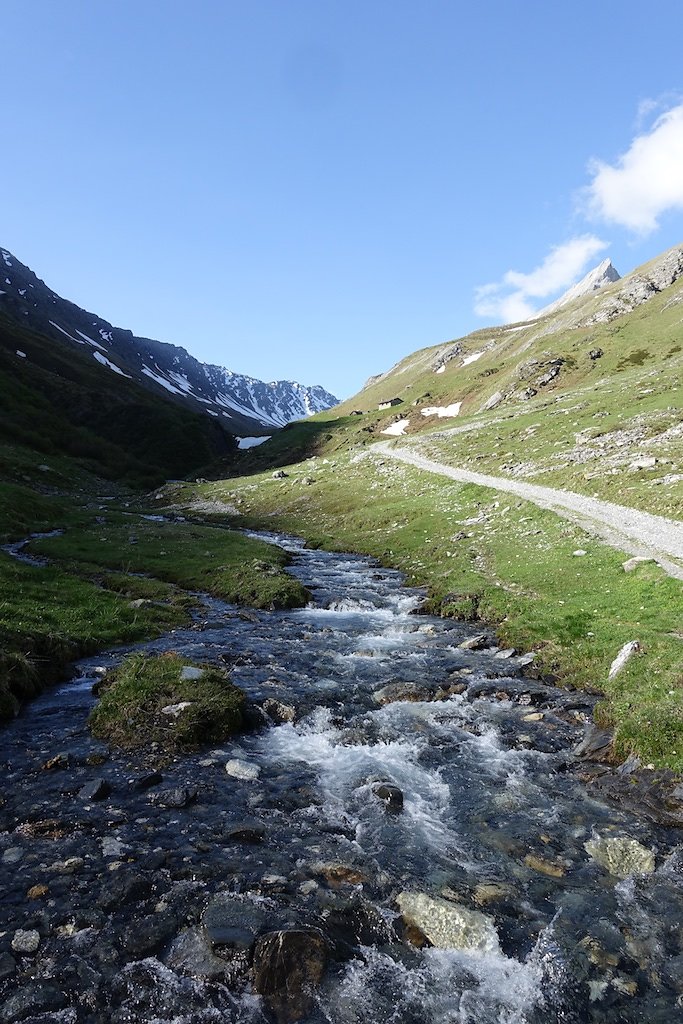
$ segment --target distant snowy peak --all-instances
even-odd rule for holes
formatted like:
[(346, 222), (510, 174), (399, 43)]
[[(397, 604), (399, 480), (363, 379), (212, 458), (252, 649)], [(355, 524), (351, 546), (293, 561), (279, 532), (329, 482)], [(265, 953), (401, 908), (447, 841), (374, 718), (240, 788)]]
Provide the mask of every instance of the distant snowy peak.
[(616, 281), (620, 280), (621, 276), (613, 265), (611, 259), (607, 258), (590, 271), (578, 282), (571, 287), (559, 298), (536, 313), (534, 319), (540, 318), (556, 311), (578, 298), (599, 290)]
[(230, 370), (224, 367), (201, 363), (181, 347), (135, 336), (129, 331), (118, 328), (57, 295), (7, 250), (0, 248), (0, 309), (22, 323), (64, 344), (78, 347), (83, 354), (117, 376), (127, 378), (218, 420), (228, 432), (237, 435), (258, 435), (339, 404), (337, 398), (319, 386), (306, 386), (294, 381), (276, 381), (268, 383)]

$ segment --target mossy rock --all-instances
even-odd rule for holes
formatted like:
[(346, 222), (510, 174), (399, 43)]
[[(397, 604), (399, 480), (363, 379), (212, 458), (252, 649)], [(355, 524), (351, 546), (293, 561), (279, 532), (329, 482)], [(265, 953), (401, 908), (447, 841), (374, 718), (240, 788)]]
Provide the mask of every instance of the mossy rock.
[[(225, 672), (215, 666), (203, 665), (200, 678), (183, 678), (183, 669), (190, 667), (190, 663), (172, 651), (160, 656), (132, 655), (126, 658), (106, 683), (99, 703), (90, 715), (89, 726), (94, 736), (122, 749), (143, 749), (155, 744), (164, 751), (194, 750), (206, 744), (220, 742), (241, 730), (243, 723), (244, 693), (230, 681)], [(184, 675), (194, 676), (199, 673), (193, 672)], [(167, 710), (179, 706), (179, 711)]]

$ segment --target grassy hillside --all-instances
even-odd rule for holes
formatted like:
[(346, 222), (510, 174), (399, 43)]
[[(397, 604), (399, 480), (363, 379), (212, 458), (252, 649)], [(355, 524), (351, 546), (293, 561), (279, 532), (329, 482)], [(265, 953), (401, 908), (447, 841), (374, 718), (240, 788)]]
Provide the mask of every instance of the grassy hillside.
[[(532, 323), (482, 330), (454, 342), (419, 350), (370, 382), (358, 395), (302, 424), (295, 424), (264, 446), (243, 456), (238, 464), (247, 472), (313, 455), (329, 455), (370, 445), (397, 421), (405, 421), (401, 441), (440, 461), (495, 475), (515, 477), (573, 490), (666, 515), (680, 515), (683, 510), (683, 276), (627, 313), (615, 313), (639, 283), (672, 258), (670, 252), (626, 278)], [(461, 402), (457, 416), (424, 415), (425, 409), (449, 407)], [(379, 402), (396, 397), (402, 404), (382, 411)]]

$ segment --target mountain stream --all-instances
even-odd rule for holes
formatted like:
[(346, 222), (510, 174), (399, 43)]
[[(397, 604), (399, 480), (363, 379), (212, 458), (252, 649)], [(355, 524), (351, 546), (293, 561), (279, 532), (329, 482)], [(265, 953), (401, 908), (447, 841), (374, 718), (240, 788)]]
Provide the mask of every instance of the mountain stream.
[[(87, 733), (86, 720), (98, 671), (120, 661), (123, 649), (81, 661), (73, 679), (36, 699), (0, 735), (0, 1024), (213, 1024), (305, 1021), (318, 1024), (578, 1024), (586, 1022), (667, 1024), (683, 1018), (683, 845), (678, 831), (651, 824), (600, 801), (575, 775), (571, 753), (591, 715), (594, 698), (524, 678), (525, 659), (487, 643), (475, 650), (459, 646), (477, 633), (473, 626), (414, 614), (422, 595), (403, 586), (401, 576), (362, 557), (308, 550), (292, 538), (269, 536), (294, 554), (291, 570), (314, 594), (310, 607), (284, 612), (249, 612), (208, 598), (197, 623), (134, 649), (177, 652), (197, 662), (221, 661), (255, 705), (265, 705), (274, 719), (220, 747), (174, 760), (156, 773), (148, 757), (109, 751)], [(636, 870), (604, 866), (610, 850), (637, 851)], [(263, 937), (276, 933), (276, 953)]]

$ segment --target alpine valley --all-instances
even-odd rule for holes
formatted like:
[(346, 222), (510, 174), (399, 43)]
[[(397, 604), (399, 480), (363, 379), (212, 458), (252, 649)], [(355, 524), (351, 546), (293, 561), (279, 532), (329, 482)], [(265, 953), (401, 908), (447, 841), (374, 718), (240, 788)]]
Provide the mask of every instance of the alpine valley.
[(340, 405), (323, 389), (255, 381), (196, 361), (182, 349), (135, 337), (59, 298), (6, 250), (1, 250), (0, 341), (0, 744), (0, 1024), (623, 1024), (672, 1024), (683, 1013), (683, 699), (683, 402), (683, 245), (622, 277), (606, 260), (556, 301), (523, 323), (492, 327), (409, 353)]

